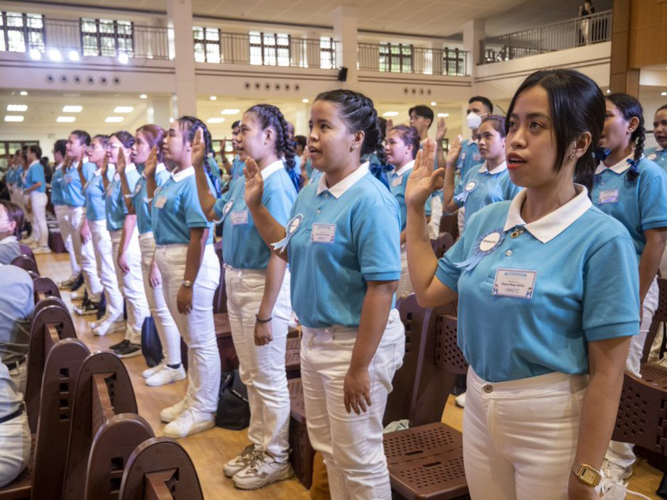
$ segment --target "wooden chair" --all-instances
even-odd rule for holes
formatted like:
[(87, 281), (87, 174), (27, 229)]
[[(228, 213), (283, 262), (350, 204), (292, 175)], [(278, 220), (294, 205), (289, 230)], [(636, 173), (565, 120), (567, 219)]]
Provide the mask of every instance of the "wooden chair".
[(452, 247), (454, 243), (454, 239), (450, 233), (440, 233), (439, 237), (435, 240), (431, 241), (433, 249), (438, 259), (443, 257), (447, 250)]
[(48, 277), (44, 277), (40, 276), (40, 277), (33, 279), (35, 302), (36, 304), (42, 297), (54, 297), (61, 298), (60, 292), (56, 283)]
[(199, 479), (193, 463), (188, 454), (178, 442), (167, 437), (150, 438), (138, 446), (132, 453), (128, 459), (123, 475), (118, 500), (203, 500), (204, 498)]
[(19, 243), (21, 254), (30, 258), (34, 261), (36, 261), (33, 251), (28, 245), (22, 244)]
[(291, 379), (300, 377), (300, 344), (301, 340), (300, 337), (288, 337), (286, 343), (286, 353), (285, 362), (287, 378)]
[(452, 235), (455, 242), (459, 235), (458, 222), (458, 212), (453, 214), (449, 214), (443, 213), (441, 218), (439, 230), (439, 234), (446, 232)]
[(63, 500), (117, 500), (125, 465), (130, 455), (137, 446), (146, 440), (154, 437), (151, 427), (143, 418), (137, 415), (137, 405), (129, 375), (121, 360), (110, 352), (100, 352), (86, 357), (77, 378), (71, 417), (71, 428), (63, 487)]
[(13, 265), (22, 269), (26, 271), (32, 271), (38, 274), (38, 268), (35, 260), (25, 255), (20, 256), (15, 258), (11, 263)]
[[(214, 314), (214, 321), (216, 337), (221, 363), (221, 371), (230, 371), (238, 368), (239, 364), (238, 357), (234, 347), (229, 320), (227, 312), (223, 313)], [(181, 356), (183, 365), (186, 370), (188, 369), (188, 347), (181, 338)]]
[[(648, 359), (651, 349), (657, 334), (661, 326), (663, 326), (665, 332), (667, 332), (667, 279), (663, 278), (658, 278), (657, 281), (659, 289), (659, 297), (658, 306), (654, 314), (644, 347), (643, 354), (641, 360), (642, 363), (646, 363)], [(667, 345), (667, 335), (664, 335), (662, 341), (662, 346), (660, 352), (661, 358), (663, 353), (665, 353)]]

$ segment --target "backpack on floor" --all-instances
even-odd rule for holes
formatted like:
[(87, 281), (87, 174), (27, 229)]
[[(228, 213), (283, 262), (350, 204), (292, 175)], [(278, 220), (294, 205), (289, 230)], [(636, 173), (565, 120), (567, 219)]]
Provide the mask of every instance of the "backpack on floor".
[(142, 328), (141, 339), (141, 350), (148, 366), (151, 368), (157, 365), (162, 361), (163, 355), (163, 351), (162, 347), (153, 318), (149, 316), (145, 318)]
[(232, 430), (242, 430), (249, 426), (250, 418), (250, 411), (248, 399), (247, 389), (241, 380), (237, 369), (231, 371), (223, 372), (221, 376), (221, 382), (216, 420), (216, 426)]

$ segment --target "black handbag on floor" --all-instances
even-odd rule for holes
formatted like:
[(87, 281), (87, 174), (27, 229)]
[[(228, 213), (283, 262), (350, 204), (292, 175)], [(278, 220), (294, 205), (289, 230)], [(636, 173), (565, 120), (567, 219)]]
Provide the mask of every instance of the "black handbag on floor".
[(141, 339), (141, 350), (148, 366), (151, 368), (157, 365), (162, 361), (163, 355), (163, 351), (162, 347), (153, 318), (149, 316), (145, 318), (142, 328)]
[(242, 430), (249, 426), (250, 418), (250, 411), (248, 399), (247, 389), (241, 380), (237, 369), (227, 372), (223, 372), (221, 376), (221, 382), (217, 413), (216, 418), (216, 426), (232, 430)]

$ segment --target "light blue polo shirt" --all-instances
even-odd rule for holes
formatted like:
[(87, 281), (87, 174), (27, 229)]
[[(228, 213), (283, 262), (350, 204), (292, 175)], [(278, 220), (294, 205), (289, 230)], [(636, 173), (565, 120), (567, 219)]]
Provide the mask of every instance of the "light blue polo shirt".
[(479, 164), (483, 161), (477, 143), (469, 139), (465, 139), (461, 145), (461, 151), (456, 163), (456, 168), (460, 174), (460, 178), (463, 179), (470, 169)]
[(65, 205), (62, 192), (63, 172), (63, 163), (55, 167), (51, 182), (51, 202), (54, 206)]
[[(63, 200), (66, 205), (74, 207), (83, 207), (85, 203), (85, 198), (83, 194), (81, 180), (77, 169), (78, 161), (71, 165), (69, 169), (65, 170), (63, 174), (63, 180), (62, 184), (63, 188)], [(98, 168), (95, 164), (90, 162), (84, 158), (83, 173), (85, 179), (88, 183)]]
[(0, 264), (10, 264), (17, 258), (22, 255), (22, 251), (19, 243), (16, 236), (8, 236), (0, 240)]
[(307, 178), (312, 180), (312, 176), (315, 169), (313, 168), (312, 163), (310, 159), (308, 159), (305, 166)]
[(29, 167), (28, 171), (26, 175), (25, 184), (25, 188), (27, 189), (33, 186), (38, 183), (41, 183), (40, 187), (34, 190), (35, 192), (46, 193), (46, 182), (43, 165), (38, 161), (34, 161)]
[(638, 166), (639, 176), (633, 183), (627, 179), (627, 172), (631, 166), (626, 162), (630, 156), (613, 166), (608, 168), (601, 162), (595, 173), (592, 195), (592, 201), (602, 211), (618, 220), (625, 226), (633, 240), (638, 260), (640, 258), (646, 245), (644, 230), (667, 227), (667, 174), (655, 163), (645, 158), (641, 159)]
[(326, 184), (326, 175), (322, 176), (317, 184), (311, 183), (300, 192), (293, 207), (291, 218), (301, 214), (303, 220), (291, 239), (288, 247), (289, 263), (292, 277), (291, 286), (292, 304), (301, 324), (313, 328), (324, 328), (335, 325), (358, 328), (368, 281), (397, 281), (401, 272), (400, 249), (400, 214), (398, 204), (386, 187), (370, 173), (366, 162), (354, 172), (329, 189)]
[[(214, 236), (213, 223), (207, 220), (202, 210), (198, 199), (194, 166), (176, 173), (172, 173), (165, 183), (155, 193), (151, 207), (151, 219), (156, 245), (183, 244), (190, 244), (190, 228), (209, 228), (207, 244), (212, 244)], [(206, 175), (209, 189), (214, 190), (210, 180)]]
[[(245, 186), (246, 180), (243, 176), (231, 186), (230, 190), (224, 197), (217, 200), (214, 209), (218, 220), (223, 217), (223, 212), (227, 212), (224, 218), (222, 235), (223, 249), (223, 262), (237, 269), (266, 269), (268, 265), (271, 251), (258, 232), (244, 199)], [(264, 190), (262, 198), (262, 203), (281, 226), (286, 226), (297, 195), (296, 190), (282, 161), (278, 160), (260, 172), (264, 181)]]
[[(481, 166), (476, 166), (470, 169), (460, 183), (456, 186), (453, 200), (456, 205), (460, 207), (465, 206), (465, 215), (467, 219), (482, 208), (490, 204), (507, 200), (512, 200), (521, 189), (512, 183), (507, 168), (506, 162), (504, 162), (491, 172), (488, 171), (488, 166), (485, 161)], [(464, 202), (456, 199), (457, 196), (462, 194), (467, 191), (467, 195)]]
[[(132, 193), (132, 202), (135, 210), (137, 223), (137, 228), (140, 235), (152, 232), (152, 225), (150, 207), (150, 203), (147, 199), (146, 177), (142, 173)], [(161, 163), (156, 166), (155, 179), (157, 187), (160, 188), (170, 178), (170, 174), (163, 163)], [(143, 167), (140, 169), (143, 171)]]
[[(105, 199), (107, 226), (107, 231), (116, 231), (122, 229), (128, 211), (125, 202), (119, 173), (116, 173), (105, 194)], [(130, 192), (134, 192), (137, 183), (141, 175), (134, 163), (126, 165), (125, 174)]]
[[(104, 196), (105, 192), (103, 180), (101, 173), (101, 169), (97, 169), (91, 178), (85, 186), (83, 191), (86, 200), (85, 204), (86, 210), (86, 219), (93, 221), (104, 220), (106, 217), (106, 205)], [(112, 181), (115, 173), (115, 166), (108, 164), (107, 179), (110, 183)]]
[(292, 170), (299, 175), (301, 175), (301, 158), (295, 154), (294, 159), (295, 164)]
[(667, 150), (663, 149), (663, 148), (659, 146), (654, 148), (648, 148), (644, 153), (647, 159), (652, 161), (658, 164), (661, 168), (667, 172)]
[(209, 156), (208, 159), (208, 165), (210, 166), (211, 172), (221, 183), (222, 181), (222, 176), (220, 168), (214, 156)]
[(231, 170), (232, 182), (240, 177), (244, 176), (243, 171), (245, 167), (245, 162), (241, 161), (238, 156), (235, 156), (232, 162)]
[[(541, 219), (527, 224), (520, 218), (527, 191), (523, 190), (512, 200), (489, 205), (470, 218), (462, 236), (438, 263), (436, 278), (459, 295), (458, 312), (458, 344), (474, 371), (483, 379), (490, 382), (515, 380), (557, 372), (568, 374), (588, 374), (588, 342), (639, 334), (639, 290), (637, 266), (631, 238), (620, 223), (593, 206), (584, 187), (577, 186), (578, 194), (574, 199)], [(472, 271), (464, 271), (455, 265), (470, 259), (481, 238), (496, 230), (505, 231), (504, 240), (495, 250), (483, 257)], [(503, 287), (502, 269), (521, 275), (523, 270), (535, 273), (530, 299), (501, 294), (512, 293), (512, 283)], [(512, 238), (513, 229), (523, 226), (524, 232)]]
[(30, 335), (31, 322), (34, 310), (33, 280), (25, 270), (11, 265), (0, 265), (0, 280), (3, 292), (0, 296), (0, 360), (3, 364), (16, 362), (28, 354)]
[[(390, 189), (392, 194), (398, 202), (401, 220), (401, 232), (406, 228), (407, 220), (407, 206), (405, 202), (405, 192), (410, 173), (411, 173), (414, 167), (414, 160), (397, 170), (394, 170), (389, 176)], [(429, 197), (425, 205), (426, 216), (429, 217), (431, 214), (431, 198)]]

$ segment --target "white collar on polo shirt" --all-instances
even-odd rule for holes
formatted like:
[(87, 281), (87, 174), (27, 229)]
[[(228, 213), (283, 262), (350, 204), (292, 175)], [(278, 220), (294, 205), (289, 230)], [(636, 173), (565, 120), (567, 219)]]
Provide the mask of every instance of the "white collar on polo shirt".
[(495, 175), (507, 170), (507, 165), (506, 161), (503, 162), (497, 167), (492, 171), (489, 171), (487, 162), (485, 161), (482, 165), (478, 171), (480, 173), (487, 173), (491, 175)]
[(134, 171), (138, 169), (134, 163), (129, 163), (131, 164), (127, 164), (125, 168), (125, 172), (126, 174)]
[(195, 171), (193, 166), (192, 166), (178, 172), (172, 172), (171, 175), (172, 179), (177, 183), (195, 174)]
[(30, 164), (29, 167), (29, 168), (36, 164), (41, 164), (39, 160), (36, 160)]
[(265, 180), (271, 175), (282, 168), (284, 168), (284, 164), (282, 160), (277, 160), (262, 170), (261, 171), (261, 175), (263, 180)]
[(605, 162), (600, 162), (595, 172), (596, 175), (606, 170), (610, 170), (617, 174), (622, 174), (630, 168), (630, 164), (626, 161), (633, 158), (633, 153), (632, 153), (620, 161), (616, 164), (608, 168), (604, 163)]
[(397, 170), (395, 169), (392, 173), (392, 175), (401, 176), (402, 176), (409, 171), (414, 168), (415, 160), (412, 160), (404, 165), (404, 166)]
[(330, 188), (326, 185), (326, 174), (321, 176), (318, 183), (317, 194), (318, 195), (325, 191), (329, 192), (337, 199), (341, 197), (345, 192), (369, 172), (369, 162), (365, 162), (353, 172), (336, 184)]
[(516, 226), (522, 226), (541, 242), (545, 244), (555, 238), (571, 225), (591, 207), (592, 203), (589, 198), (587, 189), (583, 185), (575, 184), (575, 189), (577, 194), (574, 198), (564, 205), (536, 221), (526, 224), (521, 215), (521, 209), (526, 199), (527, 193), (525, 189), (519, 192), (512, 201), (509, 210), (504, 228), (504, 232)]

